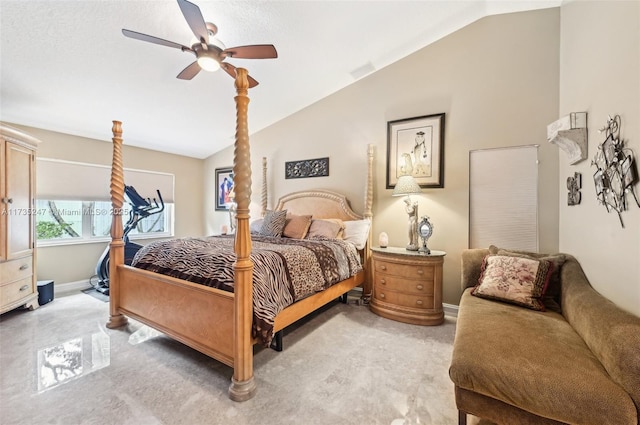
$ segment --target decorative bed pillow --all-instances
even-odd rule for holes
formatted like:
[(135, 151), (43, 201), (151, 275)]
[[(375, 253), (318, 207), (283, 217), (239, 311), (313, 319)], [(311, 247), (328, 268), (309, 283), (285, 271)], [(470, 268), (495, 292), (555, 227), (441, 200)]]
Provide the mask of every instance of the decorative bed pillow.
[(362, 220), (353, 220), (344, 222), (345, 226), (343, 234), (343, 239), (351, 242), (355, 244), (357, 249), (364, 249), (366, 243), (368, 239), (371, 222), (367, 219)]
[(506, 255), (513, 256), (524, 256), (530, 258), (547, 260), (553, 264), (553, 270), (551, 274), (547, 288), (544, 295), (544, 301), (547, 308), (550, 307), (555, 310), (560, 310), (560, 305), (558, 304), (560, 300), (561, 283), (560, 276), (562, 266), (566, 260), (566, 255), (561, 253), (551, 254), (529, 252), (525, 251), (504, 249), (491, 245), (489, 248), (490, 254)]
[(286, 217), (285, 226), (282, 235), (289, 238), (302, 239), (306, 236), (310, 226), (312, 217), (311, 215), (289, 215)]
[(255, 220), (250, 223), (250, 233), (255, 234), (259, 234), (264, 221), (263, 217)]
[(344, 223), (340, 220), (326, 219), (312, 219), (310, 227), (306, 236), (307, 239), (320, 238), (337, 239), (342, 232), (344, 227)]
[(540, 311), (546, 311), (543, 303), (542, 298), (547, 287), (550, 275), (553, 269), (553, 265), (550, 261), (531, 258), (523, 256), (509, 256), (488, 254), (482, 264), (481, 273), (478, 285), (472, 290), (472, 294), (479, 297), (501, 301)]
[(281, 237), (285, 225), (286, 219), (286, 210), (279, 211), (267, 210), (265, 213), (264, 220), (260, 229), (259, 234), (265, 236)]

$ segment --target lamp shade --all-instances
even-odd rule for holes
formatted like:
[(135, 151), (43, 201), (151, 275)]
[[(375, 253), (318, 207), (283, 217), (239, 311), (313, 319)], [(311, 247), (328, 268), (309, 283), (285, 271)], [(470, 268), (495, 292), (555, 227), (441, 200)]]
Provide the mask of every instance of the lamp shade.
[(421, 193), (422, 191), (419, 185), (413, 177), (409, 175), (404, 175), (399, 178), (395, 187), (393, 191), (392, 196), (400, 196)]

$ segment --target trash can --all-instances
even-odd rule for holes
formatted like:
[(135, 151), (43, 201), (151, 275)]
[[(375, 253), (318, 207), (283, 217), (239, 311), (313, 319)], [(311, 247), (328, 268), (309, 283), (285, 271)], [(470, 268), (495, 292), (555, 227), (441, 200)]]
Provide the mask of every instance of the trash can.
[(54, 281), (52, 280), (37, 281), (38, 297), (38, 302), (41, 306), (50, 302), (54, 299)]

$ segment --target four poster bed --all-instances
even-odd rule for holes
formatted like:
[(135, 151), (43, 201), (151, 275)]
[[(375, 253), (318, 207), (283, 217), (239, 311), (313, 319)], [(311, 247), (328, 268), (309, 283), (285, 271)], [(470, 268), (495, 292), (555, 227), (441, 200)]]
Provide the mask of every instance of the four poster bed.
[[(263, 241), (257, 238), (252, 242), (249, 221), (249, 205), (251, 193), (251, 168), (247, 121), (248, 83), (246, 70), (238, 67), (236, 81), (237, 126), (234, 154), (234, 184), (237, 207), (237, 224), (235, 236), (226, 238), (223, 242), (233, 254), (233, 261), (225, 269), (231, 280), (222, 289), (130, 266), (124, 264), (123, 226), (120, 214), (124, 200), (124, 184), (122, 154), (122, 129), (120, 121), (113, 121), (113, 157), (110, 190), (114, 213), (111, 230), (110, 259), (110, 317), (107, 328), (117, 328), (126, 324), (128, 316), (154, 328), (195, 349), (232, 367), (233, 375), (228, 397), (239, 402), (252, 398), (256, 389), (253, 373), (253, 344), (261, 341), (255, 336), (254, 297), (254, 258), (263, 254)], [(352, 211), (345, 197), (337, 193), (320, 190), (294, 193), (282, 197), (274, 210), (296, 215), (311, 215), (315, 219), (339, 219), (345, 221), (372, 220), (372, 171), (373, 151), (369, 145), (367, 178), (364, 213), (360, 215)], [(363, 298), (370, 296), (370, 232), (366, 234), (367, 242), (357, 253), (361, 264), (347, 267), (352, 271), (346, 279), (341, 274), (338, 282), (314, 291), (277, 312), (270, 322), (272, 332), (279, 331), (357, 286), (363, 285)], [(282, 253), (290, 248), (278, 246), (272, 258), (286, 256)], [(262, 203), (263, 213), (266, 206), (266, 191), (263, 183)], [(264, 267), (256, 263), (256, 275), (264, 274)], [(322, 253), (339, 250), (335, 247), (321, 247)], [(297, 241), (297, 245), (308, 245), (312, 241)], [(334, 244), (343, 245), (348, 243), (334, 241)], [(205, 243), (203, 237), (194, 242)], [(263, 178), (266, 173), (263, 166)]]

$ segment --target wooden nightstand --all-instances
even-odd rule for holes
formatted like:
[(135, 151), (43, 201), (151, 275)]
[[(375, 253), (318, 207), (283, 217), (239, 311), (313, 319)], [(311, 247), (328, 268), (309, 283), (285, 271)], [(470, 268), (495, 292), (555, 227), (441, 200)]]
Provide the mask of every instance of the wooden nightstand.
[(373, 247), (372, 252), (373, 276), (373, 291), (370, 306), (371, 311), (383, 317), (407, 323), (422, 325), (438, 325), (444, 322), (444, 315), (442, 303), (442, 277), (445, 252), (432, 250), (430, 254), (408, 251), (404, 248), (390, 247), (385, 248)]

